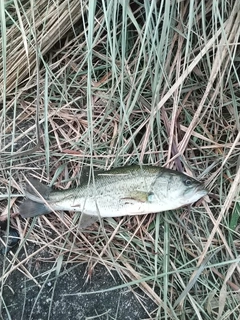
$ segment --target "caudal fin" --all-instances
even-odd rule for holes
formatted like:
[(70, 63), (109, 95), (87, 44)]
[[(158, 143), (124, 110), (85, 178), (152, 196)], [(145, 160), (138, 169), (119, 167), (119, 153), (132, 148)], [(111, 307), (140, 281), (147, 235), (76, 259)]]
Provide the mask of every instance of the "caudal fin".
[(29, 183), (27, 183), (26, 188), (26, 198), (20, 206), (19, 208), (19, 212), (21, 216), (25, 218), (38, 216), (50, 213), (51, 211), (48, 206), (47, 207), (43, 200), (39, 195), (40, 194), (43, 198), (47, 200), (51, 191), (50, 187), (44, 185), (37, 180), (33, 178), (29, 178), (30, 185)]
[(20, 215), (25, 218), (32, 217), (33, 217), (50, 213), (52, 211), (43, 203), (36, 202), (29, 199), (25, 199), (21, 205), (20, 204), (19, 211)]

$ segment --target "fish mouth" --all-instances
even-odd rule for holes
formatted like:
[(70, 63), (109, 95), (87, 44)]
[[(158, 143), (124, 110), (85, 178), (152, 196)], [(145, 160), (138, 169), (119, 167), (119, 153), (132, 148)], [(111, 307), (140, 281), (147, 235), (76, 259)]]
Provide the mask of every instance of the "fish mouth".
[(204, 197), (207, 193), (208, 195), (208, 190), (202, 185), (199, 185), (195, 187), (195, 191), (201, 193)]

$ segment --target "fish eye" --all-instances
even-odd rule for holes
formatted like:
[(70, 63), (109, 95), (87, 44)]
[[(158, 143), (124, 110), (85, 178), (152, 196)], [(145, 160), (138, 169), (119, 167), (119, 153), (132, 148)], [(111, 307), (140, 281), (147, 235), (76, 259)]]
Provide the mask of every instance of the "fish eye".
[(187, 187), (188, 186), (192, 185), (192, 180), (188, 179), (186, 179), (185, 181), (184, 179), (184, 183)]

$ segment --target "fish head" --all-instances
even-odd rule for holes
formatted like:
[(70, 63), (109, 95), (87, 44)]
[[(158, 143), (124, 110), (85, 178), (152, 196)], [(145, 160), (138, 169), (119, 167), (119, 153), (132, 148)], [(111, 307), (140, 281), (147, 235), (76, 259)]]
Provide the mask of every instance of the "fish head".
[(166, 169), (166, 172), (165, 170), (159, 174), (152, 186), (152, 191), (158, 199), (165, 202), (169, 202), (169, 207), (175, 208), (190, 204), (195, 202), (208, 193), (203, 184), (195, 179), (188, 176), (182, 173), (171, 170)]

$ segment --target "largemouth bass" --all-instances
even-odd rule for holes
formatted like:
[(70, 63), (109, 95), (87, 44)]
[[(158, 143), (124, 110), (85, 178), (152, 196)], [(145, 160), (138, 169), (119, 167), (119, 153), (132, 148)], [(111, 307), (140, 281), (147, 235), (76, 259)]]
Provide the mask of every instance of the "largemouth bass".
[(94, 182), (85, 182), (79, 187), (61, 191), (54, 191), (50, 188), (42, 184), (35, 179), (30, 178), (26, 190), (26, 198), (20, 206), (19, 211), (22, 217), (33, 217), (59, 210), (72, 211), (77, 211), (90, 216), (97, 216), (102, 218), (123, 216), (130, 215), (138, 215), (161, 212), (178, 208), (195, 202), (202, 197), (208, 192), (200, 182), (186, 175), (176, 171), (159, 167), (149, 166), (129, 166), (115, 169), (104, 172), (96, 172), (94, 175)]

